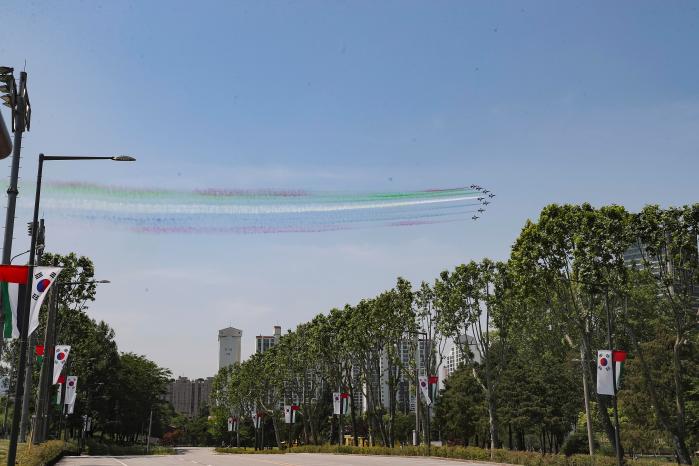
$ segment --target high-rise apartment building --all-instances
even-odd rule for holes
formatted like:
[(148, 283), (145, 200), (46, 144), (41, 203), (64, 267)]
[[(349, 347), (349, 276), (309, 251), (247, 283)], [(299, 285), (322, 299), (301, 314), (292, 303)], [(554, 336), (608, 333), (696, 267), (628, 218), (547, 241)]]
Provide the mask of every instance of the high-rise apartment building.
[[(450, 375), (465, 361), (461, 349), (461, 345), (457, 344), (454, 342), (448, 355), (444, 359), (444, 368), (445, 370), (443, 374), (444, 378), (448, 377)], [(475, 338), (468, 334), (468, 347), (473, 356), (474, 361), (478, 363), (480, 362), (480, 353), (477, 347)], [(464, 342), (464, 337), (462, 334), (460, 341)]]
[(179, 377), (178, 379), (170, 381), (167, 386), (167, 391), (163, 398), (172, 404), (176, 412), (183, 414), (189, 417), (196, 417), (202, 415), (204, 408), (210, 405), (210, 400), (213, 378), (211, 377), (204, 379), (191, 380), (185, 377)]
[(270, 336), (266, 336), (260, 335), (256, 336), (256, 353), (263, 353), (278, 343), (281, 336), (281, 326), (274, 326), (274, 334)]
[(233, 365), (234, 364), (241, 364), (241, 347), (242, 331), (232, 327), (222, 329), (218, 331), (219, 350), (219, 369)]

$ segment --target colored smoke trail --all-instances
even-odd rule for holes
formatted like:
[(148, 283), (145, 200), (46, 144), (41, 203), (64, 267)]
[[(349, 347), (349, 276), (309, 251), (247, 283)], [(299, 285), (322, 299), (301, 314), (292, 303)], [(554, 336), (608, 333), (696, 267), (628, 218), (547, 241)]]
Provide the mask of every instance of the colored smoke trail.
[(42, 190), (42, 207), (53, 216), (59, 216), (69, 219), (120, 227), (143, 233), (170, 234), (191, 234), (204, 233), (227, 234), (259, 234), (336, 231), (382, 227), (401, 227), (463, 221), (484, 212), (487, 196), (478, 189), (459, 188), (398, 192), (355, 193), (347, 192), (317, 192), (302, 190), (276, 190), (202, 189), (191, 191), (148, 188), (140, 189), (81, 183), (49, 183)]

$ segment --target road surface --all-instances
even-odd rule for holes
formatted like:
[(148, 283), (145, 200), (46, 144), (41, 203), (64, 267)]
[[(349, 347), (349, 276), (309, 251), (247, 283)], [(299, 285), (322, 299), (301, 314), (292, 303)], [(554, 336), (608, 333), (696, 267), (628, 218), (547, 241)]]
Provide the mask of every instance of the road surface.
[(429, 466), (482, 465), (482, 463), (457, 462), (439, 459), (418, 457), (399, 457), (317, 454), (296, 454), (292, 453), (283, 455), (245, 454), (218, 454), (211, 448), (185, 448), (177, 450), (179, 454), (166, 456), (121, 456), (117, 457), (99, 456), (66, 457), (57, 464), (61, 466), (271, 466), (382, 466), (386, 465), (407, 466)]

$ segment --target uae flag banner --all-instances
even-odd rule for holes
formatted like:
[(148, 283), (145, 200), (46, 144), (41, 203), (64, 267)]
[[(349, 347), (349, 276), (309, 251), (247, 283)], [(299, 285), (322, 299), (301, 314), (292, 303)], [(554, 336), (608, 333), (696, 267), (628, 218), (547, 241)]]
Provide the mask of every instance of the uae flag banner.
[(70, 352), (71, 347), (67, 345), (57, 345), (55, 348), (53, 375), (53, 384), (58, 383), (61, 372), (66, 362)]
[(419, 376), (418, 379), (419, 386), (425, 402), (428, 406), (431, 405), (431, 401), (429, 391), (428, 384), (429, 386), (429, 381), (427, 376)]
[(340, 392), (334, 392), (333, 395), (334, 415), (343, 415), (349, 413), (349, 399), (350, 397), (348, 393)]
[(623, 372), (625, 361), (627, 356), (627, 352), (620, 350), (613, 350), (613, 359), (615, 363), (616, 373), (615, 375), (617, 392), (621, 387), (621, 382), (624, 372)]
[[(21, 330), (22, 319), (19, 311), (22, 307), (27, 289), (27, 282), (28, 266), (19, 266), (1, 265), (0, 270), (0, 293), (2, 297), (2, 310), (4, 317), (4, 338), (18, 338)], [(39, 324), (39, 310), (49, 289), (62, 269), (58, 267), (45, 267), (34, 267), (30, 302), (28, 335), (32, 334)]]
[(284, 405), (285, 423), (288, 424), (294, 424), (296, 419), (296, 413), (299, 409), (299, 406), (295, 405)]
[(66, 380), (65, 375), (59, 375), (57, 382), (57, 389), (58, 387), (57, 393), (56, 400), (55, 404), (59, 406), (62, 404), (62, 395), (63, 391), (62, 389), (64, 384)]
[(70, 405), (75, 403), (77, 391), (77, 384), (78, 376), (70, 376), (66, 377), (66, 381), (65, 404)]
[(232, 427), (234, 432), (237, 432), (238, 430), (238, 420), (237, 416), (234, 416), (233, 419), (233, 423)]
[(340, 413), (344, 415), (345, 414), (349, 413), (349, 400), (350, 398), (349, 393), (344, 393), (344, 392), (340, 394)]
[[(620, 387), (620, 383), (623, 373), (623, 368), (627, 353), (619, 350), (599, 350), (597, 360), (597, 393), (605, 395), (614, 396), (614, 386), (613, 382), (616, 378), (616, 388), (618, 391)], [(613, 376), (612, 369), (612, 361), (614, 361), (615, 370)]]
[(254, 424), (256, 429), (258, 429), (263, 425), (263, 421), (262, 420), (265, 414), (264, 412), (257, 412), (255, 415), (254, 420)]
[(430, 398), (431, 402), (435, 402), (437, 398), (439, 382), (439, 377), (437, 376), (430, 376), (428, 380)]
[(35, 350), (35, 352), (37, 359), (38, 364), (43, 362), (44, 354), (44, 346), (42, 345), (36, 345)]

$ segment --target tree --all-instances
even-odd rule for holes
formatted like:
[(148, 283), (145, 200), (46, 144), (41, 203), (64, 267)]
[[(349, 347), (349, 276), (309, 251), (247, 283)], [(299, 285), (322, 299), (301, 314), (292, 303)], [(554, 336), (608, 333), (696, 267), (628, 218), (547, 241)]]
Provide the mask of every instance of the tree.
[(643, 373), (647, 390), (659, 423), (671, 436), (678, 459), (685, 464), (691, 464), (691, 456), (686, 444), (687, 438), (686, 394), (692, 382), (685, 370), (686, 361), (692, 357), (691, 344), (699, 329), (697, 309), (697, 290), (699, 286), (699, 255), (697, 249), (697, 242), (699, 238), (699, 204), (679, 208), (661, 209), (657, 206), (648, 206), (634, 216), (633, 231), (637, 249), (641, 254), (641, 280), (652, 283), (652, 291), (644, 296), (656, 298), (657, 317), (653, 320), (659, 328), (667, 332), (664, 336), (672, 338), (672, 349), (666, 370), (672, 375), (672, 394), (665, 394), (653, 373), (655, 367), (647, 360), (654, 355), (648, 352), (640, 340), (640, 327), (644, 324), (640, 310), (644, 307), (642, 303), (632, 307), (632, 318), (628, 321), (627, 329)]
[[(444, 270), (435, 284), (435, 291), (438, 301), (438, 305), (443, 315), (443, 332), (453, 338), (461, 353), (466, 364), (472, 371), (473, 376), (483, 391), (487, 402), (490, 428), (490, 445), (492, 450), (500, 447), (497, 411), (497, 390), (507, 351), (507, 321), (510, 315), (508, 297), (509, 280), (505, 264), (493, 262), (485, 258), (481, 263), (472, 262), (458, 266), (452, 274)], [(477, 351), (478, 359), (471, 351), (472, 346)]]
[(451, 374), (445, 382), (445, 386), (438, 399), (435, 409), (435, 421), (441, 428), (443, 437), (450, 442), (468, 446), (473, 438), (480, 432), (483, 434), (489, 430), (487, 409), (482, 389), (472, 374), (471, 368), (463, 366)]
[[(609, 206), (596, 209), (588, 204), (577, 206), (552, 204), (543, 209), (537, 223), (527, 222), (513, 247), (510, 261), (516, 285), (526, 292), (549, 304), (548, 312), (552, 312), (565, 326), (566, 333), (579, 342), (584, 361), (597, 360), (592, 348), (604, 343), (606, 326), (605, 309), (609, 304), (609, 296), (620, 295), (626, 287), (627, 271), (623, 257), (631, 242), (629, 232), (630, 216), (621, 206)], [(610, 400), (607, 396), (597, 394), (598, 417), (611, 444), (620, 450), (622, 445), (616, 445), (614, 428), (610, 419), (608, 409)], [(584, 378), (590, 392), (597, 373), (588, 363), (584, 368)]]

